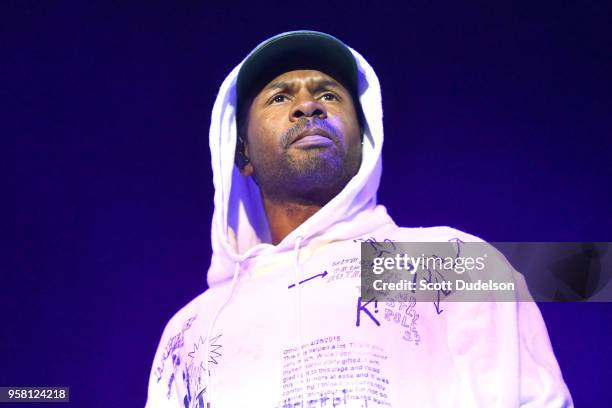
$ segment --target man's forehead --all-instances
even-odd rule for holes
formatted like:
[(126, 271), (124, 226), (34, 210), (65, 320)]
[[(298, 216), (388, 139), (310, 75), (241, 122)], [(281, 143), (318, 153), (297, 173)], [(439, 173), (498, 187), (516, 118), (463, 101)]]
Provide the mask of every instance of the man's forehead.
[(321, 88), (324, 87), (334, 87), (346, 90), (341, 84), (341, 83), (329, 75), (323, 72), (315, 70), (296, 70), (286, 72), (273, 79), (267, 84), (263, 88), (260, 93), (265, 91), (281, 89), (290, 89), (302, 86)]

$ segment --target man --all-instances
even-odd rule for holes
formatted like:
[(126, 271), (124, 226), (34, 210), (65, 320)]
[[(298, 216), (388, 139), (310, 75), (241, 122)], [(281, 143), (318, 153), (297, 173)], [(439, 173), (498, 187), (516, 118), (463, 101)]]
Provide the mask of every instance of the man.
[[(323, 407), (572, 406), (572, 401), (555, 359), (541, 315), (533, 302), (447, 303), (443, 311), (427, 302), (394, 302), (362, 301), (360, 294), (360, 243), (482, 241), (450, 227), (399, 228), (375, 200), (380, 177), (383, 134), (380, 89), (377, 77), (365, 59), (337, 39), (323, 33), (300, 31), (280, 34), (257, 47), (224, 81), (213, 109), (210, 140), (215, 189), (212, 233), (213, 255), (207, 279), (210, 289), (180, 310), (166, 326), (152, 366), (147, 407)], [(527, 291), (520, 276), (515, 278), (522, 291)]]

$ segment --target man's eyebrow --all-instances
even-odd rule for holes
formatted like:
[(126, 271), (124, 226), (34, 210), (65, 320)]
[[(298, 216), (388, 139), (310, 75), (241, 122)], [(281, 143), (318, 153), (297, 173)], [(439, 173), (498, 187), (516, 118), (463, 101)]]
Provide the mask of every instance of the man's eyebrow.
[(322, 78), (324, 79), (316, 80), (314, 82), (315, 88), (318, 89), (330, 87), (340, 87), (340, 84), (336, 81), (332, 79), (326, 79)]
[(267, 85), (265, 88), (266, 90), (271, 89), (269, 90), (276, 89), (287, 89), (291, 87), (292, 85), (292, 83), (287, 81), (279, 81)]

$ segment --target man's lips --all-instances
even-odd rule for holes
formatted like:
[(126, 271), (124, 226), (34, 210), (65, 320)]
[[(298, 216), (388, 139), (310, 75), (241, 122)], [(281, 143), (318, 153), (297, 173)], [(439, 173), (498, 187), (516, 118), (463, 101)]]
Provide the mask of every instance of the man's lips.
[(311, 147), (328, 146), (334, 143), (333, 142), (328, 132), (320, 128), (311, 128), (313, 129), (308, 129), (302, 132), (293, 140), (291, 144), (295, 146), (302, 147)]

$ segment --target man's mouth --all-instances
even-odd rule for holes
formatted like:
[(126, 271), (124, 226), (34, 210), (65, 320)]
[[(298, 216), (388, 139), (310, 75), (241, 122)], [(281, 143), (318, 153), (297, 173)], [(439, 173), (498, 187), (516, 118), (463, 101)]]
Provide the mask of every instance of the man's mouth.
[(297, 135), (297, 137), (292, 141), (291, 145), (296, 147), (305, 148), (320, 147), (324, 147), (332, 145), (333, 141), (330, 136), (328, 132), (320, 128), (312, 128), (304, 131)]

